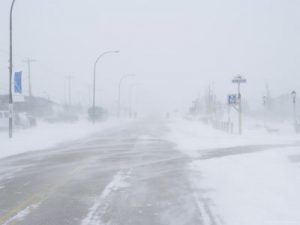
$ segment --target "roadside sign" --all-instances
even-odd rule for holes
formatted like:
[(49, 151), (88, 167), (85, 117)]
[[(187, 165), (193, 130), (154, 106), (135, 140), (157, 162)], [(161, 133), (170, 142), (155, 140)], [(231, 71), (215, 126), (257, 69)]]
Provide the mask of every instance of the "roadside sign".
[(14, 89), (15, 93), (17, 93), (21, 94), (22, 92), (22, 72), (15, 72), (14, 81)]
[(245, 83), (248, 81), (246, 79), (241, 76), (239, 76), (235, 77), (232, 81), (232, 83)]
[(227, 100), (229, 105), (236, 105), (237, 103), (237, 95), (235, 94), (231, 94), (230, 96), (229, 94)]

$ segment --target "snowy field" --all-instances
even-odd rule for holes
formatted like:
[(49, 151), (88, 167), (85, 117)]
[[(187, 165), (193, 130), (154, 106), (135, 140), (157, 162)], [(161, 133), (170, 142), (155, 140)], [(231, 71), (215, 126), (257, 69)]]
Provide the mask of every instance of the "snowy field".
[[(169, 126), (171, 131), (168, 136), (169, 140), (177, 143), (177, 148), (184, 153), (188, 155), (193, 159), (190, 165), (190, 180), (193, 188), (200, 208), (204, 209), (208, 207), (213, 212), (216, 224), (239, 225), (296, 225), (300, 224), (300, 197), (299, 193), (300, 187), (300, 149), (298, 145), (300, 137), (283, 125), (283, 131), (275, 134), (269, 134), (262, 129), (255, 130), (250, 126), (245, 129), (245, 134), (241, 137), (235, 134), (228, 134), (214, 129), (198, 121), (178, 120), (170, 121)], [(210, 202), (209, 206), (202, 205), (204, 198)]]
[(20, 129), (15, 130), (13, 135), (13, 139), (8, 139), (8, 133), (3, 131), (0, 132), (0, 158), (14, 155), (30, 151), (47, 149), (61, 143), (75, 140), (86, 137), (96, 132), (112, 127), (117, 126), (121, 121), (111, 120), (93, 125), (93, 124), (85, 120), (82, 120), (76, 123), (58, 123), (52, 124), (40, 122), (36, 127), (29, 129)]

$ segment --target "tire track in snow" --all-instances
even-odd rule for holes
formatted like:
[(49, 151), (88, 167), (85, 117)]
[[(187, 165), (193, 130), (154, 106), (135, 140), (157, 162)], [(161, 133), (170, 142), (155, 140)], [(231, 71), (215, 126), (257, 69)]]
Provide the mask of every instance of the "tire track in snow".
[(128, 187), (129, 185), (126, 181), (130, 175), (131, 171), (119, 171), (113, 178), (111, 182), (105, 187), (100, 196), (97, 197), (94, 204), (90, 209), (88, 214), (83, 220), (81, 224), (82, 225), (101, 225), (105, 224), (101, 221), (101, 216), (104, 215), (108, 206), (107, 202), (113, 193), (120, 190), (120, 189)]

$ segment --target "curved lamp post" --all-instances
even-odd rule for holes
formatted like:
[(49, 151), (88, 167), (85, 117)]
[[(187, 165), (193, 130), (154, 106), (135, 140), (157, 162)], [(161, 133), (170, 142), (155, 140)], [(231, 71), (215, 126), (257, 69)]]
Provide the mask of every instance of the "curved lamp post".
[(291, 93), (293, 100), (293, 110), (294, 124), (295, 130), (297, 133), (297, 126), (296, 111), (296, 94), (297, 96), (296, 91), (292, 91)]
[(12, 74), (13, 66), (12, 45), (13, 45), (12, 40), (12, 32), (13, 26), (12, 22), (14, 3), (15, 5), (15, 0), (13, 0), (11, 5), (10, 12), (10, 24), (9, 28), (10, 32), (9, 33), (10, 37), (9, 39), (10, 43), (9, 52), (9, 138), (12, 138), (13, 128), (13, 107), (12, 88)]
[(93, 106), (92, 111), (93, 109), (93, 123), (95, 123), (95, 100), (96, 84), (96, 72), (97, 64), (102, 57), (108, 54), (119, 53), (119, 51), (107, 51), (99, 55), (94, 64), (94, 68), (93, 81)]

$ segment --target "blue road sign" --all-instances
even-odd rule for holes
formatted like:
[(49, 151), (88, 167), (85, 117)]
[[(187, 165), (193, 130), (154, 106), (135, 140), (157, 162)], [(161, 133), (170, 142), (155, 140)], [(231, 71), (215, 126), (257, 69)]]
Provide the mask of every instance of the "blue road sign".
[(15, 72), (14, 81), (14, 89), (15, 93), (20, 93), (21, 95), (22, 91), (22, 72)]
[(228, 104), (230, 105), (234, 105), (237, 104), (237, 95), (235, 94), (231, 94), (233, 95), (228, 95), (228, 99), (226, 100), (228, 100)]

